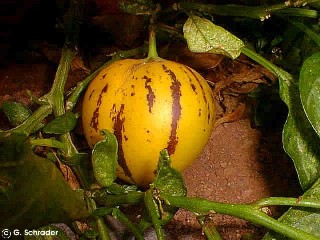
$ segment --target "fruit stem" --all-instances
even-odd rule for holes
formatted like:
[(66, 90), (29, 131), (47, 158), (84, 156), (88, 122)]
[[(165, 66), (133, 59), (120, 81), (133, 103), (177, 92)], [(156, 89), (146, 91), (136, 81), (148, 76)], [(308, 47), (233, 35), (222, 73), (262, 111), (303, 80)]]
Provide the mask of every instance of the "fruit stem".
[(156, 44), (156, 31), (155, 22), (157, 14), (157, 13), (160, 9), (160, 5), (158, 3), (157, 6), (155, 10), (154, 9), (152, 16), (151, 14), (149, 29), (149, 46), (148, 59), (153, 59), (158, 58), (158, 56)]

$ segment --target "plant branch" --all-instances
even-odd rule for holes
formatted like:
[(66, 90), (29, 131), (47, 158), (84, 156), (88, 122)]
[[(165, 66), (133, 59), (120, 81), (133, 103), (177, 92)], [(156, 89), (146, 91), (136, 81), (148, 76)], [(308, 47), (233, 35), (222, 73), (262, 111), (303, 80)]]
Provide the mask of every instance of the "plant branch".
[(140, 240), (144, 240), (143, 234), (142, 234), (141, 230), (130, 221), (126, 215), (121, 212), (118, 208), (113, 208), (112, 212), (112, 216), (116, 218), (122, 222), (131, 232), (135, 235), (136, 239)]
[(314, 240), (318, 239), (318, 237), (290, 226), (282, 223), (270, 217), (264, 213), (252, 206), (243, 204), (232, 204), (213, 202), (203, 199), (188, 197), (177, 197), (161, 194), (161, 196), (166, 202), (168, 204), (176, 207), (183, 208), (189, 211), (194, 212), (206, 214), (213, 211), (217, 213), (229, 215), (243, 219), (267, 228), (288, 237), (298, 240)]
[(155, 230), (157, 237), (158, 240), (165, 240), (165, 235), (163, 230), (161, 226), (160, 219), (160, 215), (158, 207), (157, 209), (158, 206), (153, 197), (153, 192), (152, 194), (153, 188), (151, 188), (145, 192), (144, 200), (146, 208), (147, 209), (149, 214), (152, 221), (153, 226)]
[(289, 81), (294, 84), (292, 75), (278, 67), (260, 55), (246, 47), (241, 48), (241, 52), (264, 67), (270, 71), (272, 73), (279, 78), (280, 78), (285, 81)]
[(194, 212), (205, 214), (212, 212), (229, 215), (243, 219), (267, 228), (271, 230), (281, 234), (287, 237), (298, 240), (314, 240), (318, 239), (318, 237), (285, 224), (278, 221), (272, 218), (261, 211), (252, 206), (243, 204), (228, 204), (224, 203), (214, 202), (208, 200), (190, 197), (179, 197), (161, 194), (161, 198), (168, 204), (176, 207), (183, 208), (189, 211)]
[[(111, 240), (111, 237), (110, 237), (108, 228), (107, 228), (103, 219), (104, 218), (102, 218), (98, 216), (94, 216), (95, 221), (97, 229), (99, 233), (99, 239), (104, 240)], [(91, 198), (87, 196), (85, 196), (85, 198), (89, 211), (92, 213), (97, 209), (95, 201)]]
[(320, 38), (319, 34), (315, 32), (302, 23), (297, 21), (288, 21), (291, 23), (296, 27), (307, 34), (317, 45), (319, 48), (320, 46)]
[(71, 66), (72, 61), (76, 54), (76, 52), (68, 47), (66, 43), (62, 50), (61, 58), (59, 64), (55, 77), (52, 87), (50, 91), (46, 96), (48, 102), (52, 105), (53, 111), (56, 117), (61, 115), (65, 113), (64, 100), (64, 98), (65, 84), (68, 78), (68, 74)]
[(208, 240), (222, 240), (222, 239), (219, 233), (213, 223), (205, 223), (205, 216), (202, 216), (198, 218), (198, 220), (201, 226), (202, 226), (202, 230), (206, 236)]
[(48, 104), (43, 104), (35, 111), (21, 124), (16, 127), (9, 130), (7, 131), (10, 132), (16, 132), (23, 133), (27, 135), (30, 135), (39, 125), (48, 115), (52, 113), (52, 106)]
[(30, 139), (30, 143), (33, 145), (39, 146), (43, 146), (55, 148), (61, 149), (63, 152), (65, 149), (65, 145), (61, 142), (57, 140), (53, 139)]
[(283, 206), (304, 207), (309, 208), (320, 209), (320, 201), (318, 200), (309, 199), (297, 198), (276, 197), (269, 197), (271, 198), (267, 198), (259, 200), (258, 201), (253, 203), (252, 206), (259, 209), (260, 208), (266, 207), (269, 206), (274, 206), (278, 205)]
[[(181, 9), (189, 11), (196, 11), (209, 13), (215, 15), (224, 16), (245, 17), (255, 19), (264, 20), (269, 18), (271, 13), (281, 14), (281, 10), (288, 16), (295, 16), (299, 13), (299, 16), (310, 17), (314, 17), (315, 14), (312, 9), (312, 15), (310, 12), (298, 11), (290, 6), (299, 7), (294, 4), (296, 3), (291, 3), (288, 1), (278, 4), (271, 5), (257, 6), (248, 6), (232, 4), (220, 5), (196, 3), (189, 1), (182, 1), (173, 5), (174, 10), (179, 10)], [(299, 6), (303, 6), (305, 4), (317, 2), (320, 0), (307, 0), (299, 2)]]
[(153, 59), (158, 57), (156, 39), (156, 28), (155, 23), (157, 15), (160, 9), (160, 5), (158, 4), (155, 10), (154, 10), (150, 19), (149, 30), (149, 47), (148, 58)]
[(92, 194), (92, 198), (100, 205), (107, 207), (114, 207), (119, 206), (125, 204), (137, 204), (143, 201), (144, 194), (143, 192), (133, 191), (126, 194), (112, 195), (108, 194), (103, 191), (99, 190), (98, 190)]

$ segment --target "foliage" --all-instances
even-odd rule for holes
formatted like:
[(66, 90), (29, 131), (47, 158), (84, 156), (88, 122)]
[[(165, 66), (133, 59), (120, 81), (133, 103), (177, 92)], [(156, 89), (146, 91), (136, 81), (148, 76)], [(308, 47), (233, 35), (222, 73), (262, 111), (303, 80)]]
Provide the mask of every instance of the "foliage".
[[(163, 23), (158, 25), (158, 34), (165, 32), (181, 40), (183, 35), (191, 51), (223, 54), (234, 59), (242, 53), (263, 66), (276, 75), (279, 81), (279, 95), (288, 108), (288, 116), (283, 129), (283, 147), (294, 162), (299, 180), (304, 193), (300, 198), (275, 198), (263, 199), (251, 204), (231, 204), (219, 203), (203, 199), (186, 197), (187, 192), (181, 174), (170, 166), (170, 157), (167, 151), (159, 149), (160, 154), (156, 180), (144, 191), (134, 186), (120, 185), (115, 178), (115, 170), (118, 146), (114, 134), (104, 131), (105, 139), (97, 143), (92, 153), (92, 166), (85, 165), (84, 154), (78, 151), (70, 135), (77, 121), (77, 115), (71, 112), (82, 92), (99, 70), (95, 72), (80, 83), (72, 92), (69, 98), (65, 99), (64, 90), (72, 60), (75, 56), (79, 33), (80, 14), (83, 5), (71, 0), (65, 23), (66, 40), (56, 76), (50, 92), (39, 99), (40, 106), (33, 113), (18, 102), (4, 102), (1, 107), (13, 125), (12, 129), (0, 132), (0, 198), (1, 228), (38, 228), (54, 222), (63, 222), (69, 224), (74, 221), (85, 221), (89, 228), (81, 233), (83, 238), (100, 236), (101, 239), (111, 239), (104, 221), (104, 215), (111, 215), (120, 220), (133, 232), (137, 239), (143, 239), (143, 233), (148, 227), (153, 226), (159, 239), (165, 239), (163, 227), (173, 216), (179, 206), (198, 214), (200, 220), (213, 211), (219, 213), (240, 217), (271, 230), (263, 239), (319, 239), (320, 225), (320, 162), (319, 137), (320, 129), (319, 120), (320, 72), (318, 68), (320, 61), (320, 43), (318, 33), (317, 15), (319, 7), (319, 0), (289, 1), (263, 6), (236, 5), (232, 4), (220, 5), (197, 3), (193, 1), (183, 1), (161, 10), (159, 6), (143, 0), (120, 1), (120, 9), (131, 14), (151, 16), (151, 49), (155, 50), (154, 28), (157, 14)], [(57, 161), (68, 165), (79, 181), (82, 189), (76, 191), (71, 188), (55, 164)], [(133, 223), (118, 207), (129, 204), (143, 206), (144, 211), (140, 223)], [(263, 213), (264, 208), (273, 205), (292, 206), (278, 221)], [(146, 47), (141, 47), (117, 53), (104, 66), (120, 58), (133, 57), (142, 52), (146, 54)], [(277, 65), (267, 60), (269, 50), (280, 46), (286, 51), (274, 61)], [(261, 32), (261, 27), (271, 23), (274, 17), (280, 28), (268, 34)], [(211, 230), (203, 223), (204, 231), (209, 239), (219, 239), (216, 229)], [(250, 28), (234, 34), (233, 23)], [(45, 158), (37, 155), (36, 146), (43, 146)], [(53, 113), (53, 120), (44, 126), (43, 120)], [(107, 172), (101, 172), (101, 166), (109, 168)], [(226, 22), (217, 17), (228, 17)], [(260, 46), (256, 49), (260, 54), (253, 50), (254, 46)], [(62, 233), (59, 238), (65, 239)], [(224, 30), (229, 27), (230, 31)]]

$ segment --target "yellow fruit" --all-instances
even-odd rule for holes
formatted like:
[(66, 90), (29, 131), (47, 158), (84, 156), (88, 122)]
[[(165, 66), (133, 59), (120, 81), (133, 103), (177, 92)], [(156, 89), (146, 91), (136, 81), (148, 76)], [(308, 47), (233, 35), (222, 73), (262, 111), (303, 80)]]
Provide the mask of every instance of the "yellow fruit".
[(103, 129), (113, 131), (117, 138), (119, 145), (119, 156), (117, 172), (118, 177), (128, 182), (147, 187), (155, 177), (160, 150), (166, 148), (171, 156), (173, 167), (180, 171), (184, 170), (188, 166), (200, 155), (210, 136), (215, 118), (215, 111), (212, 93), (211, 89), (201, 75), (189, 67), (175, 62), (158, 58), (153, 60), (141, 59), (127, 59), (118, 61), (110, 65), (101, 71), (90, 84), (86, 92), (83, 103), (82, 117), (84, 132), (88, 143), (91, 147), (103, 137), (98, 133)]

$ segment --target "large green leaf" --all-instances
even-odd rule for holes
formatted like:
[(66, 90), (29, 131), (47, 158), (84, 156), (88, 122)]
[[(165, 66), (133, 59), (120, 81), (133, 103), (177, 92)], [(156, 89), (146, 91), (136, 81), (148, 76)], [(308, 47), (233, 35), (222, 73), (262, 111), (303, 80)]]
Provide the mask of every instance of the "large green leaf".
[(216, 25), (207, 19), (196, 16), (190, 16), (185, 23), (183, 29), (185, 39), (186, 38), (189, 49), (193, 52), (205, 52), (225, 55), (234, 59), (240, 55), (242, 47), (244, 47), (244, 43), (238, 38), (223, 28)]
[(310, 57), (304, 62), (300, 72), (299, 87), (302, 105), (308, 118), (316, 132), (320, 135), (320, 67), (319, 69), (320, 61), (320, 53), (316, 53)]
[(51, 161), (40, 157), (34, 154), (28, 141), (25, 135), (14, 133), (9, 134), (0, 134), (0, 228), (14, 228), (31, 229), (43, 226), (49, 223), (60, 222), (68, 223), (74, 220), (83, 219), (89, 215), (83, 196), (84, 193), (73, 191), (63, 177), (61, 173)]
[[(279, 78), (280, 88), (280, 93), (281, 97), (288, 107), (289, 111), (288, 117), (283, 130), (283, 142), (284, 148), (288, 154), (293, 160), (296, 168), (301, 186), (306, 191), (302, 198), (320, 199), (320, 181), (319, 177), (320, 173), (320, 142), (319, 137), (314, 130), (307, 117), (302, 106), (298, 84), (290, 75), (283, 71), (278, 70), (277, 74)], [(311, 209), (304, 209), (290, 208), (279, 220), (300, 229), (319, 236), (320, 230), (320, 213), (312, 211)], [(264, 238), (264, 240), (278, 239), (286, 239), (283, 237), (274, 233), (268, 233)]]
[(306, 116), (301, 103), (298, 86), (292, 78), (280, 78), (280, 93), (281, 97), (287, 105), (289, 110), (288, 117), (283, 129), (283, 142), (284, 148), (288, 155), (292, 158), (299, 178), (300, 184), (304, 190), (309, 189), (312, 185), (320, 176), (320, 140)]

